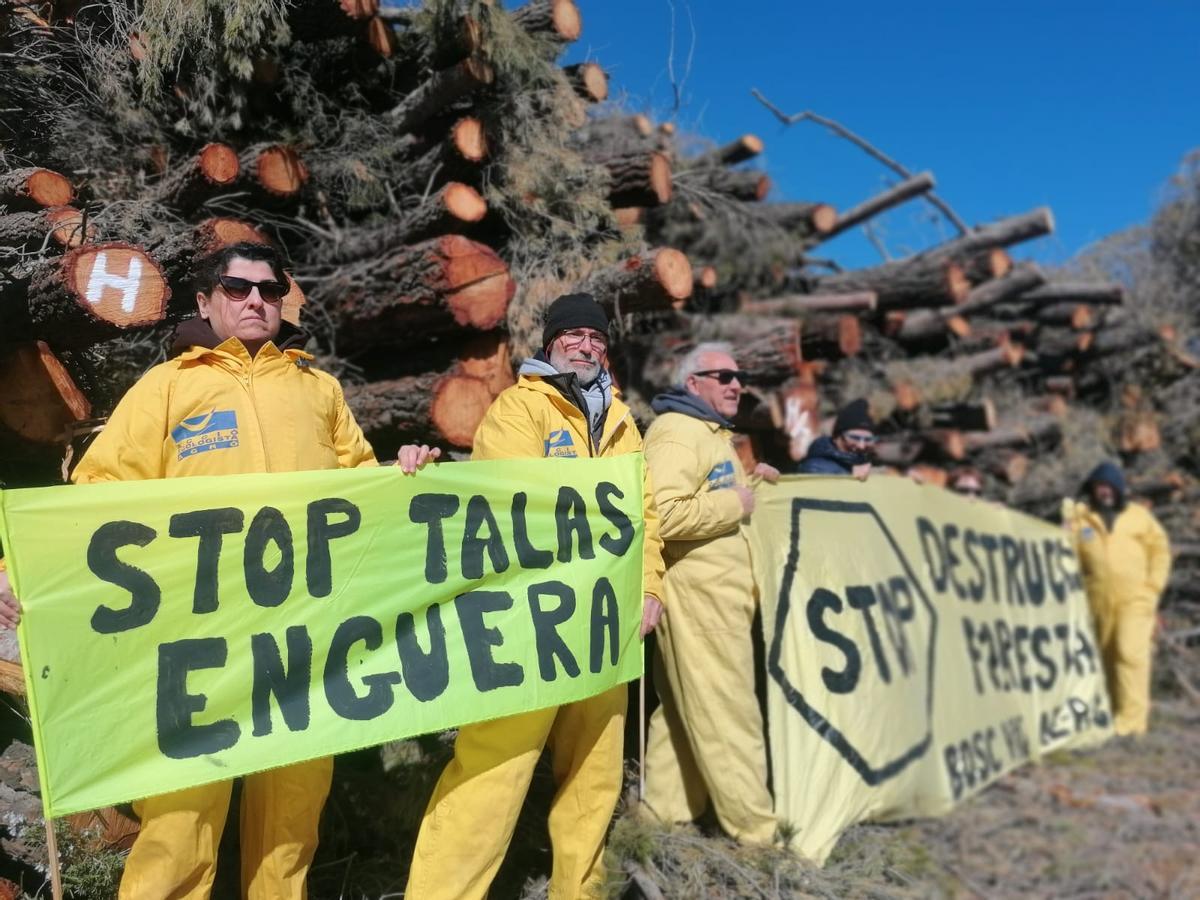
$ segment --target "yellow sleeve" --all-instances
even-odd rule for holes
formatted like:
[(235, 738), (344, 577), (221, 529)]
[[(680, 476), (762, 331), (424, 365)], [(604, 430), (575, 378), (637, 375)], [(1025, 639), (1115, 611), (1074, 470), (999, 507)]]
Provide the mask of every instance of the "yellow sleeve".
[(660, 536), (660, 522), (650, 473), (648, 465), (643, 465), (643, 518), (644, 526), (643, 549), (643, 593), (653, 596), (661, 602), (665, 599), (662, 584), (665, 571), (665, 564), (662, 556), (663, 542)]
[(1147, 561), (1147, 585), (1157, 599), (1166, 588), (1171, 568), (1171, 556), (1168, 535), (1158, 521), (1151, 515), (1147, 514), (1148, 523), (1145, 538)]
[(539, 458), (544, 456), (544, 438), (535, 426), (528, 408), (514, 399), (507, 391), (497, 397), (488, 409), (474, 436), (471, 460), (483, 460), (513, 458)]
[(351, 468), (378, 465), (373, 449), (367, 440), (345, 401), (343, 390), (340, 384), (334, 378), (335, 392), (335, 417), (333, 435), (333, 442), (338, 458), (339, 468)]
[(653, 483), (654, 496), (660, 520), (659, 531), (662, 540), (702, 540), (726, 534), (735, 529), (745, 514), (740, 498), (733, 489), (704, 490), (706, 474), (693, 448), (682, 443), (666, 440), (650, 440), (646, 447), (647, 468)]
[(132, 386), (117, 405), (105, 426), (90, 446), (71, 475), (72, 482), (79, 484), (124, 480), (144, 480), (164, 477), (163, 447), (167, 434), (167, 416), (170, 372), (163, 366), (151, 370)]

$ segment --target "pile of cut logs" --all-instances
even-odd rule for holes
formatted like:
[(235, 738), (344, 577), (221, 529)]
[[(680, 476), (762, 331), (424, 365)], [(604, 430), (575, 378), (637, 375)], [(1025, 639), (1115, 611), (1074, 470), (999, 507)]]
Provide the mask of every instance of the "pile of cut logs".
[[(823, 242), (932, 191), (934, 176), (919, 173), (845, 211), (821, 202), (772, 202), (768, 175), (752, 166), (764, 143), (754, 135), (688, 155), (672, 124), (604, 110), (608, 78), (596, 62), (560, 67), (556, 56), (582, 33), (582, 17), (573, 0), (535, 0), (511, 12), (483, 0), (395, 8), (370, 0), (309, 0), (290, 9), (291, 45), (265, 46), (242, 93), (243, 109), (271, 111), (236, 128), (204, 129), (227, 118), (195, 114), (201, 91), (183, 77), (162, 99), (187, 123), (134, 147), (113, 132), (92, 155), (17, 129), (2, 134), (0, 190), (0, 439), (6, 448), (0, 478), (16, 484), (50, 480), (72, 435), (89, 431), (138, 372), (115, 379), (103, 361), (138, 335), (162, 336), (193, 308), (192, 267), (197, 257), (236, 240), (274, 241), (289, 255), (295, 280), (284, 315), (314, 330), (323, 362), (344, 379), (350, 404), (382, 457), (414, 439), (464, 452), (489, 401), (514, 380), (514, 366), (535, 347), (544, 304), (564, 290), (591, 290), (621, 322), (613, 370), (641, 419), (654, 393), (668, 386), (675, 357), (700, 340), (730, 340), (755, 380), (738, 421), (745, 456), (787, 466), (801, 455), (841, 402), (865, 394), (881, 424), (880, 464), (940, 484), (951, 466), (972, 463), (1009, 499), (1046, 513), (1079, 472), (1022, 493), (1020, 487), (1041, 460), (1053, 457), (1075, 409), (1112, 398), (1111, 378), (1097, 374), (1096, 361), (1154, 346), (1193, 366), (1169, 334), (1128, 313), (1121, 285), (1063, 281), (1009, 255), (1010, 248), (1053, 231), (1052, 213), (1044, 208), (977, 227), (910, 257), (847, 272), (813, 254)], [(58, 48), (41, 65), (81, 66), (56, 77), (89, 82), (84, 46), (61, 51), (81, 34), (126, 47), (128, 78), (145, 64), (147, 35), (118, 27), (89, 6), (45, 3), (13, 6), (0, 19), (7, 59)], [(563, 238), (544, 224), (557, 215), (537, 193), (494, 208), (531, 151), (506, 126), (516, 109), (558, 137), (545, 152), (600, 192), (601, 218)], [(349, 126), (325, 140), (283, 138), (304, 129), (291, 57), (312, 62), (303, 85), (337, 102), (376, 144), (354, 143)], [(1153, 400), (1127, 385), (1107, 440), (1129, 460), (1162, 446)], [(1149, 497), (1176, 499), (1192, 482), (1172, 470), (1138, 487)], [(105, 122), (101, 92), (80, 92), (95, 121)]]

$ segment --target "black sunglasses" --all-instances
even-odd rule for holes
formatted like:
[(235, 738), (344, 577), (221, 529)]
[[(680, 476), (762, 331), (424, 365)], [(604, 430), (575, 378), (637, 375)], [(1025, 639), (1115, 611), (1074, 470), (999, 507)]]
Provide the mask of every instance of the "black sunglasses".
[(289, 285), (274, 280), (257, 282), (235, 276), (219, 275), (218, 280), (223, 290), (233, 299), (241, 301), (246, 299), (254, 287), (258, 288), (260, 296), (264, 302), (279, 302), (289, 291)]
[(750, 377), (748, 372), (742, 370), (722, 369), (696, 371), (693, 374), (698, 377), (709, 377), (714, 378), (722, 385), (730, 385), (735, 378), (743, 385), (747, 384)]

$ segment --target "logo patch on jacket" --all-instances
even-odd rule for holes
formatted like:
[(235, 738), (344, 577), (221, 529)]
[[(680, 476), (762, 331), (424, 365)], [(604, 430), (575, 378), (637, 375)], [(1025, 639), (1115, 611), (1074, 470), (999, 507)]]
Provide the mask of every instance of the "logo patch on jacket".
[(735, 483), (735, 479), (733, 465), (732, 461), (725, 461), (714, 466), (706, 476), (710, 489), (719, 489), (732, 487)]
[(182, 459), (202, 452), (231, 448), (239, 446), (238, 427), (235, 410), (218, 410), (185, 419), (171, 431), (171, 436), (178, 448), (178, 458)]
[(552, 430), (544, 443), (544, 457), (563, 457), (576, 458), (577, 454), (572, 436), (568, 430)]

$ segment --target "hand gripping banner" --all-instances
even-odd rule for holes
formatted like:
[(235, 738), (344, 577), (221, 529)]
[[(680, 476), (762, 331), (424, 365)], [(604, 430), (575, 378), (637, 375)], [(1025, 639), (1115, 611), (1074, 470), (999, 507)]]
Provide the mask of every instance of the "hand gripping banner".
[(823, 862), (844, 828), (863, 819), (886, 820), (942, 813), (1011, 769), (1049, 751), (1098, 743), (1110, 734), (1110, 715), (1103, 670), (1074, 553), (1062, 530), (1004, 507), (969, 500), (900, 478), (873, 477), (865, 484), (849, 478), (789, 478), (760, 490), (750, 533), (762, 606), (767, 655), (769, 733), (778, 817), (799, 829), (793, 845), (806, 856)]
[(641, 675), (643, 487), (640, 455), (601, 460), (513, 460), (433, 466), (410, 478), (391, 468), (156, 480), (0, 492), (0, 534), (12, 583), (24, 610), (19, 634), (46, 814), (59, 816), (472, 722), (579, 700)]

